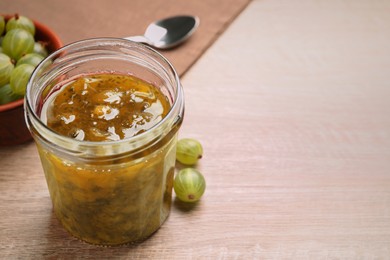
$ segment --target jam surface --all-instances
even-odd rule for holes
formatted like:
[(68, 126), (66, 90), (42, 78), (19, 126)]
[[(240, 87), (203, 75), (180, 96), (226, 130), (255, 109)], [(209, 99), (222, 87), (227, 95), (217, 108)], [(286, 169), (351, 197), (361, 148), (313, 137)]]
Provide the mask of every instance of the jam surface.
[(131, 137), (141, 133), (151, 128), (164, 118), (170, 109), (170, 103), (161, 91), (156, 87), (149, 83), (135, 77), (129, 75), (107, 74), (102, 74), (86, 75), (78, 78), (68, 83), (48, 98), (45, 103), (48, 103), (44, 112), (47, 126), (58, 133), (78, 140), (87, 141), (115, 141)]

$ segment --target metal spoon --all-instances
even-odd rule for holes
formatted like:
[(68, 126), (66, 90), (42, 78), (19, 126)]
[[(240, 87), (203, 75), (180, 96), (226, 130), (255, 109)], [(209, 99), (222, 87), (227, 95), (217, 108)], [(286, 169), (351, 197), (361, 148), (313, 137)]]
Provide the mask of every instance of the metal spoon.
[(183, 16), (178, 16), (170, 17), (162, 19), (150, 24), (147, 28), (143, 36), (138, 36), (126, 37), (125, 39), (137, 42), (144, 43), (156, 48), (161, 49), (166, 49), (174, 47), (180, 44), (190, 37), (194, 32), (197, 28), (199, 24), (199, 17), (181, 15)]

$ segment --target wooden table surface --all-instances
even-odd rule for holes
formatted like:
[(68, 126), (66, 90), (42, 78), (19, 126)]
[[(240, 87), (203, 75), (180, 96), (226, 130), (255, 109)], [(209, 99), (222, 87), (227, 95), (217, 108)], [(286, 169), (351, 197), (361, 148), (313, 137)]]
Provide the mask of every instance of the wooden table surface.
[(180, 259), (390, 259), (390, 2), (365, 0), (322, 1), (254, 0), (187, 73), (182, 79), (186, 96), (186, 114), (180, 137), (194, 137), (203, 142), (205, 153), (198, 167), (205, 175), (207, 182), (206, 193), (199, 203), (190, 208), (174, 200), (170, 217), (157, 233), (141, 244), (111, 248), (96, 247), (71, 238), (61, 227), (52, 212), (51, 202), (34, 143), (8, 149), (0, 149), (0, 259), (73, 259), (77, 258)]

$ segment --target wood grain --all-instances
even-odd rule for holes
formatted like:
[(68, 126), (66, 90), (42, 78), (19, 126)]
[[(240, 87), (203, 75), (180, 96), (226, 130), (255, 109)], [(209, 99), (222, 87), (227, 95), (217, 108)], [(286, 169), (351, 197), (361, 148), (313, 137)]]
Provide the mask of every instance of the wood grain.
[(162, 259), (389, 259), (390, 252), (390, 99), (390, 4), (385, 1), (335, 1), (280, 1), (255, 0), (248, 7), (183, 78), (186, 98), (186, 114), (180, 136), (198, 138), (204, 145), (205, 154), (198, 167), (205, 175), (207, 182), (206, 192), (200, 203), (190, 208), (175, 200), (168, 220), (156, 234), (141, 244), (116, 248), (95, 247), (78, 241), (68, 236), (52, 214), (50, 200), (35, 147), (31, 144), (0, 151), (0, 199), (0, 258), (36, 258), (59, 259), (75, 258)]

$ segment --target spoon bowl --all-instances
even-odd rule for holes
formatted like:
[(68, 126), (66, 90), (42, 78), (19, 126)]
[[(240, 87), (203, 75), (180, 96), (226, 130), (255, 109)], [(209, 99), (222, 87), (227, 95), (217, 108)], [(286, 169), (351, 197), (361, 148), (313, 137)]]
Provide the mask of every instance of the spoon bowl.
[(195, 16), (181, 15), (179, 16), (175, 16), (162, 19), (152, 23), (148, 26), (143, 36), (138, 36), (126, 37), (125, 39), (146, 44), (159, 49), (167, 49), (175, 47), (182, 43), (190, 37), (195, 31), (199, 25), (199, 18)]

